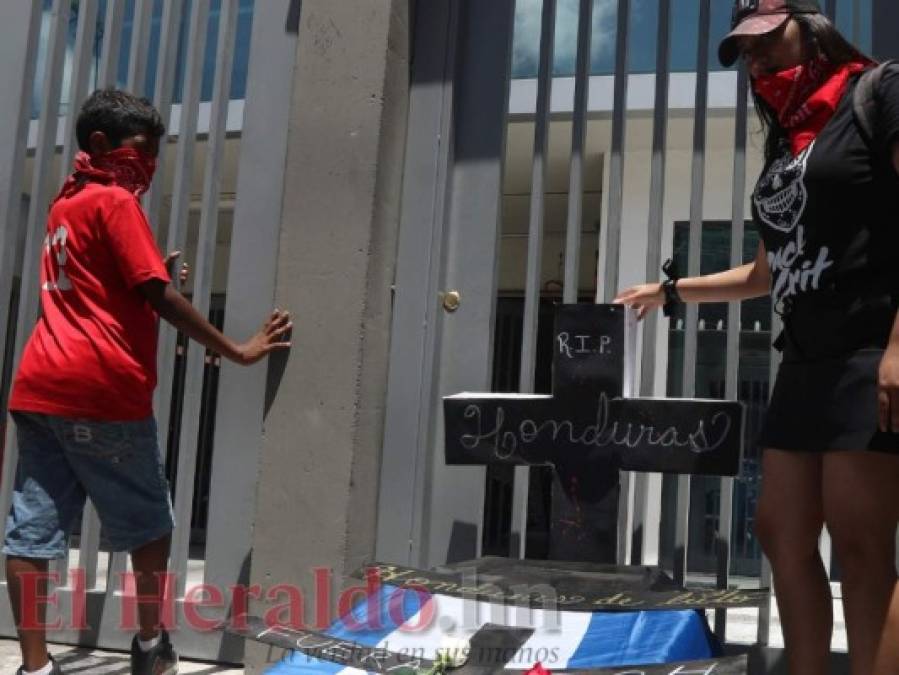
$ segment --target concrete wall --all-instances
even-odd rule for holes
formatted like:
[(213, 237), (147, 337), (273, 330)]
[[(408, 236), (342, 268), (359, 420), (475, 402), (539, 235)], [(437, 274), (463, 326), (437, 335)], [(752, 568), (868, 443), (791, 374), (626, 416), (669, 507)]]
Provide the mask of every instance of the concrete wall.
[[(298, 584), (304, 592), (307, 621), (313, 620), (312, 568), (328, 567), (339, 579), (373, 553), (391, 305), (408, 92), (410, 0), (335, 2), (331, 0), (303, 0), (287, 157), (275, 304), (293, 311), (295, 325), (292, 351), (266, 419), (261, 457), (251, 581), (265, 588), (280, 583)], [(247, 672), (259, 672), (271, 652), (255, 644), (247, 649)], [(253, 610), (262, 614), (269, 607), (259, 603)]]

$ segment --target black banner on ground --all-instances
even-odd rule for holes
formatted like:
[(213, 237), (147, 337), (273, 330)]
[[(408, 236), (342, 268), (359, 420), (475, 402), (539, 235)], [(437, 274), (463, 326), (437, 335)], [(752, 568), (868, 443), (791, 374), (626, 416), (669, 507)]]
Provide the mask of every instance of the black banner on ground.
[(360, 578), (375, 574), (381, 583), (436, 595), (443, 595), (499, 604), (566, 611), (628, 611), (706, 609), (722, 609), (761, 606), (768, 598), (768, 589), (719, 589), (678, 587), (660, 570), (647, 567), (625, 567), (603, 566), (598, 570), (575, 571), (548, 561), (540, 561), (553, 567), (542, 568), (535, 564), (518, 570), (514, 565), (506, 569), (491, 560), (492, 564), (479, 568), (478, 561), (472, 561), (471, 567), (443, 572), (421, 570), (397, 565), (374, 563), (355, 573)]
[(724, 657), (712, 660), (684, 662), (674, 662), (666, 664), (628, 666), (593, 670), (553, 670), (553, 675), (562, 673), (582, 675), (745, 675), (748, 671), (748, 664), (746, 656)]

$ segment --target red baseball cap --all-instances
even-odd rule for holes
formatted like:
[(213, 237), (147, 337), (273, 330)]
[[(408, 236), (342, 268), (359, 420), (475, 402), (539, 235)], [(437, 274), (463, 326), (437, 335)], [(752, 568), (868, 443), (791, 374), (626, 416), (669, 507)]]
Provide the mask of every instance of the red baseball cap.
[(738, 0), (734, 3), (731, 26), (732, 31), (724, 37), (719, 46), (719, 61), (726, 67), (730, 67), (739, 57), (738, 37), (745, 36), (763, 35), (779, 28), (794, 14), (817, 14), (821, 12), (819, 4), (816, 0)]

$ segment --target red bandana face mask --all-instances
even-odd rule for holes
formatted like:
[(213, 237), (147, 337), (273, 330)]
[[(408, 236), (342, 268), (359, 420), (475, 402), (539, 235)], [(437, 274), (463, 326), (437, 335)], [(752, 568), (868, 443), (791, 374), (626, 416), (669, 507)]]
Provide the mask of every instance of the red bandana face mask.
[(157, 166), (157, 158), (131, 147), (122, 147), (100, 155), (92, 156), (84, 152), (77, 152), (74, 162), (74, 172), (69, 176), (56, 199), (70, 196), (78, 192), (86, 182), (94, 182), (117, 185), (127, 190), (139, 198), (148, 190)]
[(867, 68), (870, 64), (866, 62), (851, 62), (835, 67), (822, 56), (806, 63), (779, 72), (754, 79), (753, 90), (774, 109), (780, 125), (787, 130), (791, 143), (793, 154), (797, 155), (811, 144), (833, 115), (848, 85), (850, 76)]

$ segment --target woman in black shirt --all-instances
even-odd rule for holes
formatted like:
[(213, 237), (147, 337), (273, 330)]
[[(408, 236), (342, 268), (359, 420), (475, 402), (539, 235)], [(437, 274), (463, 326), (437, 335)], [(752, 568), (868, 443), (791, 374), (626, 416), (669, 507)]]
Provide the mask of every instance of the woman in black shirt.
[(777, 344), (784, 352), (761, 438), (763, 485), (756, 516), (756, 533), (771, 562), (791, 675), (820, 675), (827, 672), (833, 619), (830, 586), (817, 545), (823, 524), (827, 525), (842, 572), (844, 605), (853, 675), (899, 674), (899, 595), (895, 562), (899, 499), (899, 274), (895, 260), (899, 242), (899, 71), (889, 67), (878, 85), (874, 138), (861, 134), (851, 100), (860, 74), (875, 65), (838, 33), (814, 0), (737, 0), (730, 34), (722, 42), (718, 54), (726, 66), (743, 57), (749, 70), (755, 102), (765, 133), (765, 165), (752, 196), (752, 212), (762, 240), (754, 262), (722, 273), (634, 287), (621, 293), (617, 301), (639, 309), (640, 316), (671, 301), (718, 302), (751, 298), (770, 293), (786, 327)]

